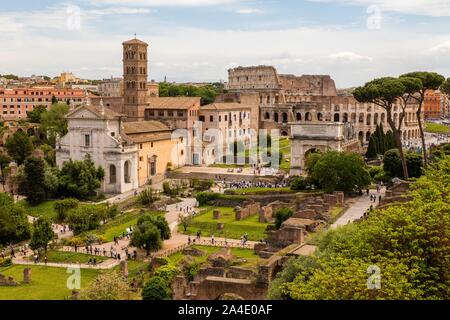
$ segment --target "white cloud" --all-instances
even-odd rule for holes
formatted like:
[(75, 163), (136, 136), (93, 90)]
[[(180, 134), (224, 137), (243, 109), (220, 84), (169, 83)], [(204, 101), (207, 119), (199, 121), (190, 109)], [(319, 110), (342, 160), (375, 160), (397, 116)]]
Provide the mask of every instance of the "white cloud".
[(151, 12), (151, 10), (147, 8), (138, 8), (118, 7), (110, 7), (112, 8), (97, 9), (93, 9), (85, 11), (89, 14), (98, 15), (124, 14), (146, 14)]
[[(218, 30), (181, 27), (177, 25), (169, 25), (157, 21), (142, 25), (140, 38), (151, 44), (149, 54), (149, 79), (161, 80), (166, 76), (173, 81), (209, 81), (226, 80), (228, 68), (243, 65), (256, 65), (261, 63), (273, 65), (282, 73), (297, 74), (330, 74), (336, 81), (337, 87), (348, 87), (362, 84), (375, 77), (399, 74), (416, 70), (428, 70), (450, 75), (450, 55), (445, 53), (450, 47), (450, 33), (412, 33), (408, 30), (394, 30), (382, 29), (376, 32), (364, 29), (329, 28), (318, 26), (285, 29), (235, 30)], [(95, 79), (122, 75), (122, 41), (130, 38), (129, 31), (96, 28), (105, 22), (99, 13), (91, 12), (86, 17), (81, 29), (70, 33), (66, 32), (66, 14), (64, 8), (59, 7), (40, 11), (0, 13), (0, 42), (9, 44), (0, 49), (0, 70), (5, 73), (30, 74), (46, 74), (53, 76), (63, 71), (75, 71), (78, 76)]]
[(336, 3), (344, 5), (373, 6), (372, 5), (379, 6), (382, 11), (394, 12), (398, 13), (431, 16), (450, 16), (450, 0), (309, 0), (307, 1), (315, 2)]
[(428, 53), (435, 54), (441, 54), (450, 53), (450, 39), (432, 47), (428, 50)]
[(330, 54), (329, 57), (330, 59), (338, 61), (358, 62), (365, 61), (371, 61), (374, 59), (370, 58), (372, 57), (359, 55), (353, 52), (348, 51), (344, 51), (342, 52), (338, 52)]
[(262, 10), (254, 8), (244, 8), (236, 10), (236, 13), (241, 14), (258, 14), (262, 13)]
[(242, 0), (91, 0), (91, 4), (109, 4), (120, 5), (143, 6), (152, 7), (175, 6), (215, 6), (229, 4), (233, 3), (242, 2)]

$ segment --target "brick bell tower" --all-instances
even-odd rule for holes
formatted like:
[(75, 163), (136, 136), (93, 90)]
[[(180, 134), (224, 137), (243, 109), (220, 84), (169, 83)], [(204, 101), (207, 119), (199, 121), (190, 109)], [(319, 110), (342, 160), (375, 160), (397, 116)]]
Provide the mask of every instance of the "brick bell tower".
[(144, 112), (147, 101), (148, 89), (147, 91), (148, 68), (148, 58), (147, 54), (148, 50), (148, 44), (136, 38), (123, 43), (123, 51), (124, 97), (124, 102), (123, 113), (128, 116), (127, 121), (140, 121), (144, 120)]

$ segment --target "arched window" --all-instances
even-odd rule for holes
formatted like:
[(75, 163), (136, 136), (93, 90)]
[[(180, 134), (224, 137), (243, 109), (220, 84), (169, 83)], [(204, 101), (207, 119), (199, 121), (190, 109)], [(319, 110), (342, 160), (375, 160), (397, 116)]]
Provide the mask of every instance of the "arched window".
[(360, 131), (358, 135), (359, 140), (362, 141), (363, 141), (364, 137), (364, 135), (362, 131)]
[(301, 121), (302, 120), (302, 116), (300, 112), (296, 113), (296, 119), (297, 121)]
[(278, 113), (274, 113), (274, 120), (275, 122), (279, 122), (279, 118)]
[(369, 142), (371, 136), (371, 132), (369, 130), (366, 134), (366, 142)]
[(375, 113), (374, 116), (374, 125), (377, 125), (379, 121), (379, 117), (378, 113)]
[(343, 122), (346, 123), (348, 122), (348, 113), (344, 113), (343, 118)]
[(124, 165), (124, 182), (127, 183), (131, 183), (131, 166), (130, 161), (126, 161)]
[(109, 178), (110, 184), (115, 184), (116, 182), (116, 166), (114, 165), (110, 165), (109, 170), (109, 174), (110, 180)]
[(282, 115), (282, 121), (283, 123), (287, 123), (288, 121), (288, 116), (286, 112), (283, 112)]
[(270, 120), (270, 116), (269, 112), (266, 112), (265, 115), (265, 117), (263, 117), (267, 120)]
[(359, 123), (364, 123), (364, 115), (362, 112), (359, 116)]
[(340, 116), (337, 112), (335, 115), (334, 113), (334, 122), (339, 122), (340, 120)]
[(312, 121), (312, 116), (310, 112), (307, 112), (305, 115), (305, 121)]
[(368, 114), (367, 117), (366, 125), (371, 125), (371, 114)]
[(317, 120), (319, 121), (323, 121), (323, 117), (322, 113), (318, 112), (320, 113), (317, 113)]
[(356, 114), (354, 113), (351, 114), (351, 119), (352, 123), (356, 123)]

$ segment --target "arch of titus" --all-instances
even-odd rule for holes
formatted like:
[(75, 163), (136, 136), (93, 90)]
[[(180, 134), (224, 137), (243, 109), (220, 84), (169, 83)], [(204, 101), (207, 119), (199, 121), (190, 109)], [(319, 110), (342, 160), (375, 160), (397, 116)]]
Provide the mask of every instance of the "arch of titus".
[(300, 122), (290, 123), (292, 144), (291, 159), (291, 175), (301, 175), (304, 167), (307, 155), (313, 152), (325, 152), (328, 150), (360, 152), (361, 145), (357, 137), (355, 129), (352, 124), (337, 122), (328, 122), (312, 121), (310, 122)]

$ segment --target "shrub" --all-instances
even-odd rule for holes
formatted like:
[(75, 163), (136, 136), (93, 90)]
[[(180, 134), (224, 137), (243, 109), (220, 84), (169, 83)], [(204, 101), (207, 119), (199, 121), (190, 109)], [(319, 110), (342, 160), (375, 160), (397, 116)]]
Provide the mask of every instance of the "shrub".
[(308, 184), (307, 180), (303, 177), (297, 177), (291, 182), (290, 186), (291, 190), (299, 191), (304, 190), (308, 188)]
[(80, 202), (76, 199), (68, 198), (69, 199), (59, 200), (54, 203), (54, 210), (55, 210), (57, 214), (56, 218), (58, 222), (63, 222), (66, 220), (69, 210), (77, 208)]
[(196, 276), (200, 269), (200, 264), (196, 262), (191, 264), (186, 268), (186, 275), (189, 281), (194, 281), (195, 276)]
[(275, 223), (276, 229), (280, 229), (283, 222), (289, 219), (293, 215), (293, 211), (290, 209), (286, 208), (282, 208), (277, 211), (275, 215)]
[(221, 194), (216, 193), (206, 192), (201, 192), (196, 195), (196, 199), (198, 202), (200, 206), (206, 205), (211, 203), (213, 201), (219, 199), (220, 195)]
[(153, 276), (163, 278), (166, 282), (167, 283), (171, 283), (175, 277), (179, 274), (179, 269), (174, 265), (169, 263), (163, 266), (162, 266), (155, 271)]
[(12, 265), (12, 259), (10, 258), (0, 258), (0, 267), (7, 267)]
[(109, 206), (106, 210), (106, 215), (107, 219), (111, 220), (112, 219), (119, 215), (121, 212), (118, 207), (119, 206), (115, 204), (111, 206)]
[(370, 167), (369, 167), (368, 171), (372, 179), (374, 179), (374, 177), (381, 173), (385, 173), (383, 172), (383, 168), (380, 166), (372, 166)]
[(145, 206), (151, 205), (152, 204), (156, 201), (159, 200), (159, 195), (158, 197), (157, 192), (150, 187), (145, 190), (142, 191), (139, 195), (138, 199), (141, 204)]
[(203, 180), (193, 179), (191, 185), (192, 188), (196, 191), (207, 191), (214, 185), (214, 181), (212, 180)]
[(104, 217), (104, 210), (98, 206), (93, 205), (91, 206), (86, 206), (80, 207), (71, 211), (67, 218), (69, 224), (75, 235), (79, 234), (85, 231), (93, 230), (99, 227), (101, 221)]
[(164, 278), (154, 276), (145, 285), (142, 291), (142, 300), (167, 300), (171, 299), (172, 295), (169, 285)]

